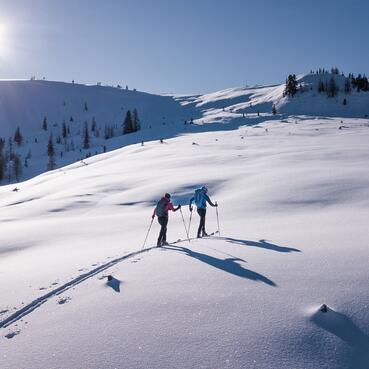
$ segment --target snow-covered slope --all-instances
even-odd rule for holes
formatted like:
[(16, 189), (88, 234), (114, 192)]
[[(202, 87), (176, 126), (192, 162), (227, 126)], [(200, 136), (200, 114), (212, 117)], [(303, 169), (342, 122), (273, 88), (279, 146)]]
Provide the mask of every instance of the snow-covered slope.
[[(352, 91), (349, 95), (344, 93), (345, 76), (327, 73), (323, 74), (312, 74), (302, 75), (297, 78), (298, 83), (303, 86), (303, 93), (299, 92), (293, 97), (283, 96), (285, 84), (267, 86), (245, 87), (232, 88), (208, 94), (177, 98), (184, 106), (193, 106), (201, 111), (198, 123), (204, 122), (224, 121), (229, 122), (235, 119), (244, 123), (254, 117), (259, 116), (266, 117), (271, 116), (273, 103), (276, 107), (278, 115), (300, 115), (330, 117), (352, 117), (363, 118), (369, 115), (369, 93)], [(331, 99), (324, 93), (318, 93), (319, 82), (328, 82), (333, 77), (339, 89), (338, 95)], [(345, 97), (347, 105), (342, 104)]]
[[(0, 137), (8, 141), (8, 137), (13, 137), (15, 131), (18, 126), (24, 138), (21, 147), (14, 143), (13, 150), (21, 156), (22, 170), (21, 179), (26, 179), (43, 172), (48, 168), (47, 145), (48, 139), (52, 134), (55, 148), (55, 160), (57, 168), (83, 159), (88, 155), (94, 155), (143, 140), (172, 136), (183, 129), (184, 121), (191, 119), (191, 112), (182, 106), (170, 96), (162, 96), (110, 87), (96, 86), (89, 86), (69, 83), (42, 81), (35, 81), (0, 81)], [(122, 124), (127, 111), (137, 109), (141, 124), (142, 131), (122, 137)], [(88, 126), (90, 140), (88, 149), (83, 149), (84, 131), (85, 122)], [(15, 180), (14, 175), (8, 175), (12, 170), (9, 164), (2, 184)], [(105, 133), (106, 127), (112, 127), (115, 137), (105, 140)], [(62, 138), (63, 121), (69, 127), (70, 132), (66, 138)], [(47, 121), (47, 131), (41, 129), (45, 116)], [(91, 131), (93, 119), (96, 123), (96, 132)], [(4, 148), (4, 152), (10, 152), (8, 143)], [(29, 156), (26, 167), (24, 159)], [(56, 143), (59, 137), (61, 142)]]
[[(86, 121), (90, 122), (94, 117), (98, 125), (113, 124), (122, 125), (126, 111), (136, 108), (141, 119), (142, 128), (146, 129), (150, 126), (162, 125), (163, 121), (169, 124), (190, 118), (184, 109), (169, 96), (154, 95), (142, 92), (102, 86), (85, 85), (59, 82), (37, 80), (15, 81), (4, 81), (0, 82), (0, 112), (1, 128), (0, 135), (4, 137), (12, 136), (17, 126), (21, 127), (25, 135), (38, 133), (41, 129), (44, 116), (48, 120), (50, 128), (58, 126), (60, 135), (63, 121), (69, 122), (72, 116), (76, 125)], [(88, 106), (85, 111), (85, 102)]]
[[(348, 96), (343, 93), (344, 77), (340, 75), (322, 74), (301, 75), (298, 80), (304, 88), (304, 93), (298, 93), (293, 97), (283, 97), (284, 85), (233, 88), (205, 95), (175, 96), (158, 95), (104, 86), (90, 86), (68, 83), (44, 81), (0, 81), (0, 136), (6, 140), (13, 136), (18, 125), (25, 140), (20, 147), (14, 145), (15, 152), (20, 155), (22, 166), (21, 180), (28, 179), (47, 170), (47, 141), (51, 133), (54, 139), (56, 167), (61, 167), (83, 159), (87, 156), (94, 155), (138, 142), (178, 136), (186, 132), (198, 132), (206, 130), (219, 130), (221, 125), (228, 129), (234, 129), (244, 125), (254, 125), (266, 119), (272, 119), (272, 105), (276, 105), (277, 113), (274, 119), (294, 115), (333, 117), (366, 117), (369, 113), (369, 93), (352, 91)], [(122, 123), (127, 110), (137, 109), (141, 121), (142, 131), (122, 136)], [(324, 94), (318, 94), (318, 82), (328, 80), (333, 77), (341, 90), (336, 98), (329, 98)], [(12, 165), (8, 165), (2, 184), (16, 181)], [(86, 121), (88, 125), (90, 134), (89, 149), (83, 149), (83, 130)], [(67, 138), (55, 143), (61, 135), (64, 121), (70, 128), (70, 133)], [(105, 140), (104, 133), (106, 127), (113, 127), (114, 137)], [(49, 125), (47, 131), (42, 130), (42, 123), (45, 116)], [(96, 122), (97, 133), (91, 131), (93, 118)], [(3, 150), (9, 152), (8, 143)], [(345, 97), (348, 105), (342, 105)], [(188, 124), (192, 119), (195, 124)], [(200, 127), (208, 123), (206, 127)]]
[[(139, 368), (206, 368), (367, 369), (369, 347), (368, 234), (369, 129), (366, 120), (352, 119), (322, 119), (294, 117), (236, 129), (187, 134), (168, 140), (164, 144), (154, 141), (130, 146), (86, 160), (39, 176), (18, 185), (20, 191), (12, 192), (13, 186), (0, 187), (0, 221), (3, 225), (0, 244), (0, 353), (2, 369)], [(172, 192), (174, 204), (186, 204), (194, 188), (201, 184), (208, 184), (211, 198), (219, 202), (220, 236), (180, 243), (161, 249), (153, 248), (159, 227), (155, 221), (147, 242), (148, 251), (140, 253), (154, 203), (166, 191)], [(168, 237), (170, 241), (186, 238), (181, 213), (170, 213)], [(209, 207), (207, 225), (208, 232), (217, 230), (216, 213)], [(198, 218), (195, 212), (191, 227), (191, 236), (195, 234)], [(318, 312), (318, 308), (324, 302), (331, 308), (327, 313)], [(189, 213), (185, 206), (182, 213), (188, 225)]]

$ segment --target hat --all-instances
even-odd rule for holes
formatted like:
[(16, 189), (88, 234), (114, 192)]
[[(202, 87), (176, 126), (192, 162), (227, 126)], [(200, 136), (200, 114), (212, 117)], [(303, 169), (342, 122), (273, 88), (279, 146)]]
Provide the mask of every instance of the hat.
[(170, 197), (172, 196), (168, 193), (165, 193), (164, 197), (168, 199), (172, 198)]

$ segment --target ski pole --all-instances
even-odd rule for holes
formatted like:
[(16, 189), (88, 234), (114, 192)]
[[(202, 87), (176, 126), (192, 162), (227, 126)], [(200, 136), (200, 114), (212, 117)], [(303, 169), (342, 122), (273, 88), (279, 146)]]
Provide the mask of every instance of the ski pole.
[(216, 205), (216, 214), (217, 220), (218, 234), (220, 237), (220, 233), (219, 218), (218, 209), (218, 205), (216, 202), (217, 207)]
[(180, 211), (182, 218), (183, 222), (187, 237), (188, 241), (190, 242), (189, 236), (185, 222), (182, 210), (180, 207)]
[(190, 233), (190, 229), (192, 217), (192, 211), (190, 211), (190, 216), (188, 228), (188, 236)]
[(150, 225), (145, 238), (143, 245), (141, 249), (142, 250), (143, 250), (146, 244), (147, 239), (153, 223), (154, 218), (153, 217), (150, 223)]

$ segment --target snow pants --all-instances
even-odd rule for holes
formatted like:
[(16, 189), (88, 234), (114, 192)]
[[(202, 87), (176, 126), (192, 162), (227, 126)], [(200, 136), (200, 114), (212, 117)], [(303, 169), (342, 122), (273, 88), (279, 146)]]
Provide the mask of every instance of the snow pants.
[(168, 217), (158, 217), (158, 221), (161, 226), (161, 227), (157, 243), (158, 246), (161, 246), (163, 242), (166, 242), (166, 236), (168, 220)]
[(199, 237), (203, 234), (206, 233), (205, 228), (206, 209), (207, 208), (198, 208), (197, 211), (200, 217), (200, 222), (197, 234), (198, 238)]

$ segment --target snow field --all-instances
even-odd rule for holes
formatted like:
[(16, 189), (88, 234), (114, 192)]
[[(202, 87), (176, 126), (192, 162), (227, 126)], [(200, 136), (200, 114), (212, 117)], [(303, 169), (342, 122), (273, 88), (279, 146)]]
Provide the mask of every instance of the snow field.
[[(41, 305), (7, 327), (1, 329), (0, 355), (4, 369), (75, 368), (176, 368), (366, 368), (368, 333), (368, 237), (366, 224), (368, 217), (368, 129), (366, 120), (343, 118), (344, 130), (340, 119), (317, 119), (296, 116), (251, 127), (245, 126), (233, 131), (216, 131), (184, 135), (159, 143), (155, 141), (130, 146), (85, 160), (87, 165), (77, 163), (39, 176), (18, 185), (20, 191), (12, 192), (13, 186), (0, 187), (1, 222), (5, 225), (1, 237), (0, 322), (40, 296), (50, 294)], [(195, 187), (207, 183), (211, 198), (219, 203), (221, 237), (183, 242), (122, 260), (96, 274), (91, 271), (141, 248), (154, 205), (164, 192), (172, 192), (174, 204), (186, 204)], [(170, 214), (168, 237), (171, 241), (185, 237), (181, 215), (177, 212)], [(52, 292), (89, 272), (92, 276), (56, 296)], [(209, 232), (216, 230), (215, 210), (208, 207), (207, 228)], [(155, 244), (159, 226), (155, 221), (148, 240), (148, 247)], [(325, 302), (330, 308), (326, 320), (317, 310)], [(191, 229), (192, 237), (196, 231), (198, 218), (195, 212)], [(185, 206), (183, 212), (187, 222), (190, 214)], [(111, 275), (115, 278), (108, 284), (106, 275)]]

